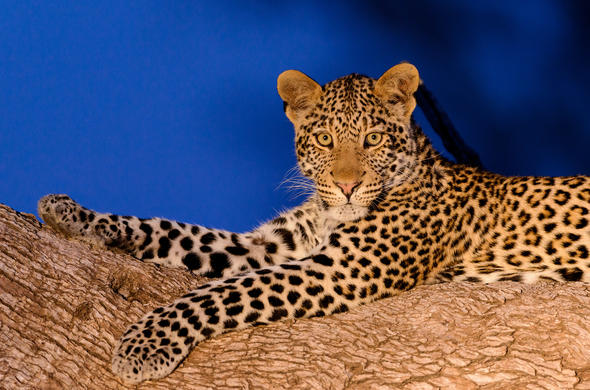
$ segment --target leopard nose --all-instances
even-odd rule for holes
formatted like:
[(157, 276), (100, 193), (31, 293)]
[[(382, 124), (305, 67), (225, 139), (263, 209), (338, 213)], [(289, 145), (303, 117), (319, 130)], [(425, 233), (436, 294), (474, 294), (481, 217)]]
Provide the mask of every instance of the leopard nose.
[(360, 185), (360, 181), (357, 181), (353, 182), (334, 182), (342, 191), (344, 195), (348, 198), (350, 198), (350, 197), (356, 188)]

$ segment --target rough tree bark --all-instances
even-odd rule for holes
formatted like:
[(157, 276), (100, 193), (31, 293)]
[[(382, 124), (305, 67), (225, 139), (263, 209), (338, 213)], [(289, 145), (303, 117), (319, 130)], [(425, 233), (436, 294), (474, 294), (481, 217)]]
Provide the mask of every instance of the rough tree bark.
[[(163, 389), (249, 388), (276, 389), (385, 389), (476, 388), (497, 389), (550, 388), (557, 389), (590, 388), (590, 286), (581, 283), (525, 285), (506, 282), (492, 285), (446, 284), (420, 287), (399, 296), (376, 302), (336, 316), (280, 323), (227, 334), (201, 344), (171, 377), (144, 384), (138, 388)], [(6, 389), (96, 389), (125, 388), (109, 371), (112, 347), (126, 326), (137, 319), (146, 311), (183, 293), (205, 280), (177, 270), (161, 269), (126, 256), (92, 248), (87, 244), (62, 238), (33, 217), (0, 205), (0, 387)]]

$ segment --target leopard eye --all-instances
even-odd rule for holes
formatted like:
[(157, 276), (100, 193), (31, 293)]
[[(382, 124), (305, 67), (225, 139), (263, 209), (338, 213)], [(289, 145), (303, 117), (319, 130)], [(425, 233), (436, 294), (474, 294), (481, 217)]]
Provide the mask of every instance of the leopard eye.
[(333, 142), (332, 140), (332, 136), (328, 133), (321, 133), (317, 135), (316, 134), (316, 139), (319, 145), (322, 146), (327, 147), (331, 147)]
[(383, 137), (382, 133), (374, 132), (369, 134), (365, 137), (364, 146), (367, 147), (376, 146), (380, 144), (383, 138)]

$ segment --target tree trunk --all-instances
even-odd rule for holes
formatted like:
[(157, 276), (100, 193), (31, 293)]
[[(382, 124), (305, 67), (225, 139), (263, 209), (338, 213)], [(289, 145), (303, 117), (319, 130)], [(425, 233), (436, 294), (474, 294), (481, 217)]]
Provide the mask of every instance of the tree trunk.
[[(329, 317), (280, 323), (227, 334), (201, 344), (173, 374), (163, 380), (141, 384), (140, 389), (216, 388), (309, 389), (469, 388), (504, 389), (543, 388), (590, 388), (590, 287), (581, 283), (560, 284), (545, 282), (532, 285), (504, 282), (491, 285), (453, 283), (419, 287), (409, 292)], [(0, 387), (7, 389), (100, 389), (125, 388), (109, 370), (111, 353), (116, 340), (128, 325), (145, 313), (205, 281), (188, 273), (144, 264), (126, 255), (95, 249), (84, 243), (66, 240), (30, 216), (0, 205)]]

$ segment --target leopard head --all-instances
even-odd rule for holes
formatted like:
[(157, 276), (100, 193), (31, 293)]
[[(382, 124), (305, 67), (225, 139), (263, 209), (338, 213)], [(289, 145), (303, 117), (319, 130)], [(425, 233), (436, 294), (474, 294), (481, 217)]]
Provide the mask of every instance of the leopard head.
[(295, 127), (296, 154), (301, 173), (314, 181), (316, 190), (330, 217), (339, 221), (355, 220), (364, 216), (386, 190), (398, 186), (411, 179), (413, 168), (417, 162), (416, 143), (411, 124), (411, 115), (416, 105), (414, 94), (418, 87), (419, 77), (417, 69), (412, 64), (402, 63), (388, 70), (377, 80), (356, 74), (349, 75), (328, 83), (323, 87), (306, 75), (296, 70), (287, 70), (278, 77), (278, 92), (284, 102), (286, 115)]

